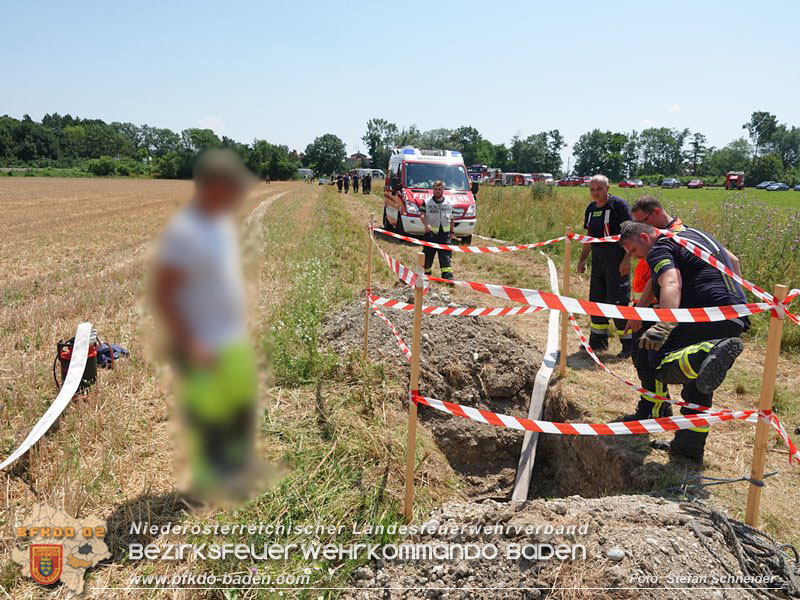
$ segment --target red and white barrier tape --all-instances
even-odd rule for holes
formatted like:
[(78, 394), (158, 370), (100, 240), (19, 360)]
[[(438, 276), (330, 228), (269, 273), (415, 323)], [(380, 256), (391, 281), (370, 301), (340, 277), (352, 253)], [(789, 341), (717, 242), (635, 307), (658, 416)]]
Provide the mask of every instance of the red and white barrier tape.
[(660, 230), (663, 235), (671, 238), (708, 264), (712, 266), (738, 283), (750, 291), (759, 298), (770, 303), (775, 304), (775, 300), (773, 296), (754, 284), (742, 278), (708, 252), (702, 249), (691, 242), (673, 232), (665, 230)]
[(565, 236), (531, 244), (512, 245), (504, 246), (491, 246), (487, 247), (459, 245), (441, 244), (418, 239), (392, 232), (379, 228), (373, 228), (374, 232), (399, 239), (414, 244), (442, 250), (450, 250), (455, 252), (468, 253), (504, 253), (540, 247), (556, 243), (564, 240)]
[(774, 305), (769, 303), (752, 303), (711, 307), (704, 307), (676, 309), (635, 307), (587, 301), (542, 291), (508, 286), (429, 277), (430, 281), (436, 281), (469, 288), (475, 291), (523, 304), (542, 307), (566, 312), (628, 320), (676, 322), (702, 322), (721, 321), (772, 310)]
[[(466, 253), (502, 253), (540, 247), (560, 242), (568, 238), (579, 243), (611, 243), (619, 241), (620, 235), (601, 237), (594, 237), (575, 233), (540, 242), (516, 245), (482, 247), (474, 246), (463, 246), (433, 243), (388, 231), (374, 227), (373, 231), (415, 244), (440, 249)], [(674, 232), (666, 230), (658, 230), (663, 234), (671, 238), (707, 263), (731, 278), (762, 300), (774, 306), (783, 308), (800, 294), (800, 290), (792, 290), (784, 302), (776, 302), (773, 296), (758, 286), (734, 273), (731, 269), (719, 261), (712, 255)], [(800, 317), (782, 309), (780, 317), (784, 315), (796, 324), (800, 325)]]
[(376, 306), (371, 300), (372, 296), (370, 294), (370, 305), (373, 310), (388, 326), (395, 338), (401, 351), (410, 362), (412, 358), (412, 353), (402, 338), (394, 325)]
[(398, 277), (402, 281), (411, 287), (415, 287), (416, 273), (395, 259), (390, 256), (372, 239), (373, 244), (377, 247), (384, 261), (387, 265)]
[[(739, 420), (756, 423), (759, 417), (769, 422), (774, 427), (776, 418), (771, 411), (748, 410), (731, 412), (706, 413), (701, 415), (683, 415), (635, 421), (589, 424), (542, 421), (507, 415), (416, 395), (412, 395), (411, 399), (417, 404), (424, 404), (442, 412), (498, 427), (503, 427), (526, 431), (564, 435), (622, 435), (659, 433), (698, 427), (705, 427), (726, 421)], [(800, 465), (800, 452), (781, 426), (778, 431), (789, 449), (789, 462), (795, 461)]]
[[(508, 307), (474, 307), (476, 308), (465, 307), (432, 306), (423, 305), (422, 312), (426, 314), (456, 316), (482, 316), (486, 317), (495, 316), (514, 316), (539, 312), (546, 309), (539, 307), (526, 306)], [(413, 311), (414, 307), (414, 303), (407, 303), (388, 298), (370, 294), (369, 297), (371, 302), (378, 306), (388, 307), (396, 310)]]
[(585, 244), (590, 243), (606, 243), (619, 242), (620, 238), (619, 234), (610, 236), (600, 237), (594, 237), (582, 234), (573, 233), (568, 236), (572, 241), (574, 241)]
[(618, 242), (621, 236), (617, 235), (599, 238), (575, 233), (539, 242), (526, 244), (493, 246), (482, 247), (478, 246), (455, 245), (434, 243), (374, 227), (374, 232), (399, 239), (414, 244), (439, 249), (465, 253), (504, 253), (541, 247), (554, 244), (563, 241), (568, 238), (579, 243), (601, 243)]

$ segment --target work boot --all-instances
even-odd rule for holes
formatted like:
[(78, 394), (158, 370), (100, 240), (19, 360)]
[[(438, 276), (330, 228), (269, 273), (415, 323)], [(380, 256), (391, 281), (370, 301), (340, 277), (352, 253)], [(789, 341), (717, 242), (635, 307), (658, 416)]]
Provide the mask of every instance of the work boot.
[(735, 337), (725, 339), (716, 344), (699, 367), (696, 382), (697, 390), (704, 394), (709, 394), (719, 387), (737, 358), (743, 350), (744, 346), (740, 338)]
[(708, 433), (688, 430), (680, 430), (675, 433), (674, 438), (669, 442), (662, 440), (654, 440), (650, 445), (655, 449), (665, 451), (681, 456), (699, 464), (702, 464), (704, 456), (704, 448)]
[(590, 333), (589, 340), (589, 344), (593, 350), (598, 351), (608, 350), (608, 336)]
[(633, 353), (633, 339), (626, 339), (622, 341), (622, 347), (621, 351), (617, 354), (617, 358), (622, 359), (626, 359), (631, 357)]
[(671, 404), (663, 401), (653, 401), (646, 398), (640, 397), (635, 413), (623, 416), (619, 421), (623, 422), (645, 420), (672, 416), (673, 413)]
[(447, 280), (452, 280), (454, 279), (453, 274), (452, 272), (444, 272), (441, 274), (441, 278)]

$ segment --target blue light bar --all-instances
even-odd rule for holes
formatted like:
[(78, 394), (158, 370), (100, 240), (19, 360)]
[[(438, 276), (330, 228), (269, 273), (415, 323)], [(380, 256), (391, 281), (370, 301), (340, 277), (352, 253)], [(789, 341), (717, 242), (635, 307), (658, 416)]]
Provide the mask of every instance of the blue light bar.
[(411, 149), (405, 149), (403, 152), (403, 154), (409, 154), (413, 155), (415, 154), (415, 150)]
[(451, 150), (452, 157), (453, 156), (461, 156), (460, 152)]

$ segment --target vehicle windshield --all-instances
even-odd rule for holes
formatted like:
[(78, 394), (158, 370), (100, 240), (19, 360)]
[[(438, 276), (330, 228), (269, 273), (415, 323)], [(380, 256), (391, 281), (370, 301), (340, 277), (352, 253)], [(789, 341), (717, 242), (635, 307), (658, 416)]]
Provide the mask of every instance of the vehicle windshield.
[(470, 189), (470, 185), (468, 181), (464, 167), (461, 165), (453, 165), (418, 163), (407, 163), (405, 177), (406, 183), (406, 187), (420, 189), (431, 189), (435, 181), (440, 180), (444, 183), (445, 189), (451, 190), (466, 191)]

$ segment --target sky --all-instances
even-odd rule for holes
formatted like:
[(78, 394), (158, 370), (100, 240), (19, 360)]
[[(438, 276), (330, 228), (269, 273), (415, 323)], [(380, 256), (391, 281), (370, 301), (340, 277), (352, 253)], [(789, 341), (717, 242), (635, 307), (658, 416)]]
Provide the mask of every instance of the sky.
[(341, 0), (321, 2), (194, 2), (14, 2), (0, 5), (0, 114), (38, 119), (50, 112), (180, 129), (202, 126), (245, 143), (259, 138), (300, 150), (324, 132), (337, 134), (352, 152), (367, 149), (361, 140), (367, 119), (380, 116), (403, 127), (416, 124), (421, 130), (472, 125), (495, 144), (548, 129), (560, 129), (568, 144), (565, 162), (580, 134), (595, 128), (626, 132), (658, 125), (702, 132), (717, 148), (746, 133), (742, 127), (754, 110), (770, 110), (781, 122), (800, 126), (800, 82), (796, 63), (800, 53), (800, 2), (683, 1), (665, 2), (482, 2), (441, 0), (358, 3)]

